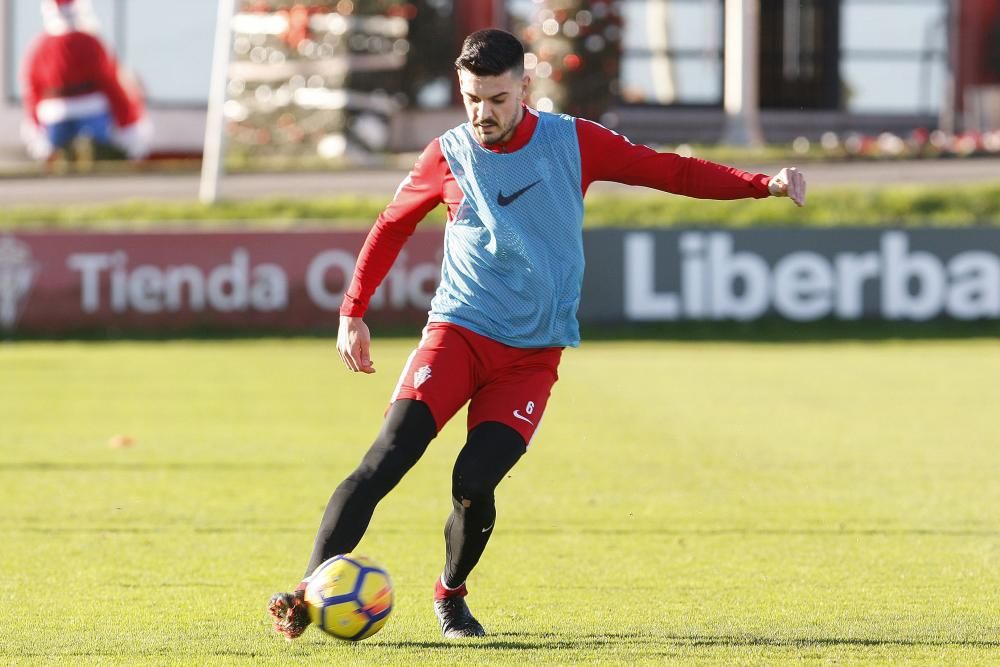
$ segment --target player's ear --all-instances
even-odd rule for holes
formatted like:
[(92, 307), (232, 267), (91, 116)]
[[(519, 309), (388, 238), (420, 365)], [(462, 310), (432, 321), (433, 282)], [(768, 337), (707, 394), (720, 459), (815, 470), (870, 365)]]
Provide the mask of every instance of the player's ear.
[(521, 83), (521, 96), (522, 100), (526, 100), (528, 97), (528, 92), (530, 84), (531, 79), (527, 72), (524, 72), (522, 76)]

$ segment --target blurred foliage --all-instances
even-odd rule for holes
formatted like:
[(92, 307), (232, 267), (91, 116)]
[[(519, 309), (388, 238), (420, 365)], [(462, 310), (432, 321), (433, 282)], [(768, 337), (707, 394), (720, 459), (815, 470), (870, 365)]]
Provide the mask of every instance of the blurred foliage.
[[(233, 51), (228, 75), (225, 111), (230, 152), (239, 155), (298, 156), (320, 155), (363, 163), (369, 153), (384, 151), (388, 145), (391, 117), (406, 104), (404, 71), (410, 51), (409, 25), (420, 13), (420, 7), (404, 0), (314, 0), (308, 4), (286, 0), (245, 0), (233, 22)], [(423, 15), (431, 15), (425, 4)]]
[[(201, 229), (218, 226), (229, 229), (242, 227), (263, 228), (320, 227), (360, 229), (372, 223), (386, 203), (386, 198), (349, 196), (302, 199), (277, 198), (248, 201), (224, 201), (211, 205), (188, 201), (164, 201), (132, 200), (113, 204), (67, 207), (18, 207), (0, 210), (0, 228), (91, 228), (133, 230), (194, 227)], [(428, 218), (443, 221), (443, 208)]]
[(619, 91), (619, 76), (621, 55), (622, 19), (618, 3), (605, 0), (539, 0), (527, 24), (520, 25), (515, 21), (515, 30), (527, 48), (526, 72), (533, 77), (532, 99), (539, 110), (562, 112), (589, 118), (598, 118), (610, 107)]
[(587, 199), (587, 223), (592, 226), (621, 226), (716, 225), (731, 227), (758, 226), (918, 226), (922, 225), (951, 226), (1000, 225), (1000, 185), (940, 187), (912, 186), (888, 188), (833, 188), (810, 193), (805, 207), (797, 208), (786, 199), (710, 201), (679, 197), (667, 197), (654, 193), (627, 196), (597, 195)]
[[(734, 227), (757, 226), (1000, 226), (1000, 185), (934, 187), (912, 186), (893, 188), (832, 188), (810, 193), (807, 206), (798, 209), (787, 199), (717, 201), (693, 199), (647, 191), (590, 195), (586, 200), (586, 226), (591, 227), (627, 227), (701, 225)], [(226, 201), (209, 206), (191, 202), (130, 201), (108, 205), (64, 207), (11, 207), (0, 210), (0, 229), (90, 228), (131, 230), (180, 226), (269, 229), (276, 228), (323, 228), (364, 229), (371, 225), (387, 202), (387, 197), (344, 196), (327, 198)], [(444, 207), (438, 206), (423, 225), (442, 225), (445, 219)]]

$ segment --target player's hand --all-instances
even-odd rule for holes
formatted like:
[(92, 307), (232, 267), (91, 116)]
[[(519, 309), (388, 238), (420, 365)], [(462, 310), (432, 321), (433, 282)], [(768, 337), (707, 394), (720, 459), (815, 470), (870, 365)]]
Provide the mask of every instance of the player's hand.
[(804, 175), (795, 168), (784, 168), (776, 175), (771, 178), (768, 184), (769, 191), (772, 196), (783, 197), (787, 196), (798, 206), (802, 207), (805, 203), (806, 193), (806, 184)]
[(345, 365), (354, 372), (375, 373), (374, 364), (370, 357), (370, 344), (371, 340), (369, 328), (360, 317), (341, 316), (339, 325), (337, 341), (337, 349)]

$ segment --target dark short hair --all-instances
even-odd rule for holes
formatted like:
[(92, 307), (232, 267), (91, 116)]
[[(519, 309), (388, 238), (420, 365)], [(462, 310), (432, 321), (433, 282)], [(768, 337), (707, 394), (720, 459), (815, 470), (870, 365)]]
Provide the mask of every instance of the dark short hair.
[(520, 73), (524, 65), (524, 49), (520, 41), (511, 33), (496, 29), (485, 29), (469, 34), (464, 41), (462, 50), (455, 62), (456, 69), (464, 69), (478, 76), (497, 76), (511, 70)]

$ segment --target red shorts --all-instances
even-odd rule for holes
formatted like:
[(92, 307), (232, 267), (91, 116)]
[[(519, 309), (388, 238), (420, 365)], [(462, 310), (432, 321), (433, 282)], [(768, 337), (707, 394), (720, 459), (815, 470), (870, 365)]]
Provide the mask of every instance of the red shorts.
[(538, 348), (517, 348), (508, 346), (454, 324), (436, 322), (426, 325), (420, 343), (407, 360), (391, 401), (402, 399), (417, 399), (428, 405), (439, 430), (469, 401), (468, 430), (487, 421), (501, 422), (518, 431), (529, 445), (541, 421), (552, 387), (558, 379), (557, 369), (562, 351), (561, 347)]

